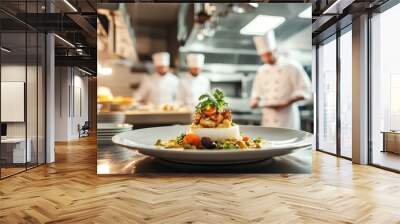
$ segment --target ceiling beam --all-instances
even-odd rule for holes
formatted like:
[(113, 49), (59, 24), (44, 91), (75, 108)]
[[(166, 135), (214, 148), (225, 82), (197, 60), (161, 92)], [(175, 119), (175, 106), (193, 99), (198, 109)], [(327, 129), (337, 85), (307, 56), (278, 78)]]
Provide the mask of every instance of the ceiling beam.
[(96, 68), (97, 64), (97, 59), (96, 57), (88, 56), (55, 56), (55, 65), (58, 66), (76, 66), (83, 67)]
[(96, 37), (96, 32), (97, 32), (95, 28), (88, 22), (86, 18), (79, 14), (68, 14), (67, 16), (83, 29), (90, 37)]

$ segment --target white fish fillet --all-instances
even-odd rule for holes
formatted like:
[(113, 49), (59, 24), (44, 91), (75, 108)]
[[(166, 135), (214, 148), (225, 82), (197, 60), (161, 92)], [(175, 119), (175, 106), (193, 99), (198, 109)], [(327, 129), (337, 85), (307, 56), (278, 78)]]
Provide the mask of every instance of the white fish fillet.
[(199, 136), (200, 138), (204, 137), (208, 137), (212, 139), (214, 141), (229, 139), (240, 139), (240, 133), (238, 124), (233, 126), (228, 128), (192, 128), (191, 127), (190, 132), (195, 134)]

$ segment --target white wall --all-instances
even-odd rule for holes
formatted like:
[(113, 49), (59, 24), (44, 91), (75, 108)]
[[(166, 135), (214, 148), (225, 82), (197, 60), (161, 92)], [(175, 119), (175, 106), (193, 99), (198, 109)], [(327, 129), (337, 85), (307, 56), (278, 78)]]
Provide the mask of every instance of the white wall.
[(69, 112), (69, 106), (68, 102), (69, 98), (68, 92), (69, 84), (69, 76), (67, 75), (68, 71), (69, 71), (67, 67), (56, 67), (55, 70), (55, 141), (68, 141), (69, 137), (68, 132), (69, 134), (69, 126), (68, 122)]
[[(28, 70), (28, 74), (34, 68), (30, 66), (26, 68), (25, 65), (14, 65), (11, 64), (7, 65), (2, 65), (1, 68), (1, 81), (15, 81), (24, 82), (26, 83), (25, 77), (26, 73), (26, 69), (29, 69)], [(11, 122), (7, 123), (7, 136), (10, 137), (25, 137), (25, 122)], [(3, 110), (7, 110), (7, 108), (0, 108)], [(29, 92), (27, 95), (28, 95), (29, 98)], [(30, 120), (29, 117), (28, 120)]]
[(55, 138), (56, 141), (68, 141), (79, 138), (78, 125), (83, 125), (85, 121), (88, 121), (88, 78), (81, 75), (84, 75), (77, 69), (69, 67), (56, 67), (55, 98), (55, 123), (56, 127)]
[(71, 106), (74, 105), (71, 111), (72, 111), (72, 115), (71, 124), (72, 129), (71, 132), (72, 138), (78, 138), (79, 134), (77, 126), (79, 125), (83, 125), (85, 121), (88, 121), (88, 81), (87, 77), (80, 76), (75, 74), (74, 77), (74, 81), (73, 83), (74, 87), (74, 91), (72, 92), (73, 96), (70, 98), (75, 100), (71, 104)]

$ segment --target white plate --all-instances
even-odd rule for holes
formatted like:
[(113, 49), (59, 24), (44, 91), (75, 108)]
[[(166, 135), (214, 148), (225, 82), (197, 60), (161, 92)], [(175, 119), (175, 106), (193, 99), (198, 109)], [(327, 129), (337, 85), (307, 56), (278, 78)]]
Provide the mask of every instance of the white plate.
[(112, 136), (108, 137), (97, 137), (97, 140), (112, 140)]
[(113, 130), (118, 129), (116, 130), (125, 129), (132, 129), (133, 125), (129, 124), (122, 124), (106, 123), (98, 123), (97, 126), (98, 131), (101, 130)]
[(312, 144), (312, 134), (303, 131), (279, 128), (273, 128), (254, 126), (240, 126), (240, 131), (244, 134), (252, 138), (259, 137), (269, 142), (260, 149), (234, 150), (193, 150), (171, 149), (161, 149), (154, 145), (157, 139), (167, 140), (175, 138), (181, 134), (187, 132), (189, 126), (167, 126), (163, 127), (139, 129), (121, 133), (113, 137), (112, 141), (116, 144), (136, 149), (143, 154), (171, 161), (193, 164), (227, 164), (244, 163), (265, 160), (277, 156), (289, 154), (300, 148), (310, 147)]
[(129, 131), (131, 130), (126, 130), (124, 131), (117, 132), (107, 133), (97, 133), (97, 136), (113, 136), (118, 134), (121, 133), (128, 131)]
[(98, 131), (96, 132), (100, 134), (107, 133), (119, 133), (132, 130), (133, 129), (120, 129), (116, 130), (116, 129), (114, 130), (106, 130)]

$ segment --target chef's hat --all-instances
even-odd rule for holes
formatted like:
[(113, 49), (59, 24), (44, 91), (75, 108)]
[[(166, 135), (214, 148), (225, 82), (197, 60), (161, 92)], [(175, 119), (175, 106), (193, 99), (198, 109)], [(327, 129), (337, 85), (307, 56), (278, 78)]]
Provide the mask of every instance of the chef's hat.
[(155, 66), (169, 66), (170, 62), (170, 56), (168, 52), (159, 52), (152, 55), (153, 62)]
[(202, 68), (204, 64), (205, 57), (204, 54), (188, 54), (186, 57), (188, 67), (193, 68)]
[(269, 52), (275, 50), (277, 46), (276, 43), (274, 31), (273, 30), (268, 32), (262, 36), (255, 36), (253, 37), (254, 43), (256, 47), (258, 54), (260, 54), (260, 55), (266, 52)]

